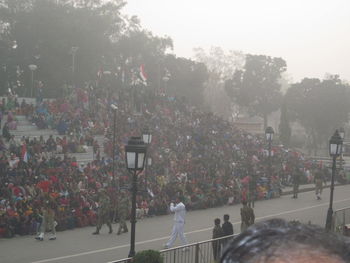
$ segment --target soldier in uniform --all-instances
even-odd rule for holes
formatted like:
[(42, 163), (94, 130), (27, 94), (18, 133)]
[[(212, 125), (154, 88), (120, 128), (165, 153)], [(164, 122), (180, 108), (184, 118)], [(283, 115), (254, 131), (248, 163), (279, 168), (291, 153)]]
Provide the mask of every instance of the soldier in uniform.
[(122, 234), (120, 233), (124, 233), (128, 232), (128, 228), (126, 222), (126, 218), (128, 217), (129, 211), (129, 202), (124, 192), (121, 192), (121, 197), (120, 201), (118, 214), (119, 216), (119, 228), (117, 234), (118, 235)]
[(319, 168), (318, 168), (315, 173), (314, 179), (315, 181), (315, 192), (317, 200), (321, 200), (321, 196), (323, 188), (324, 176), (324, 175), (321, 169)]
[(256, 188), (257, 186), (256, 177), (255, 175), (251, 175), (250, 178), (248, 187), (249, 191), (248, 200), (248, 206), (254, 208), (256, 196)]
[(299, 186), (300, 182), (301, 172), (299, 168), (295, 168), (295, 171), (294, 169), (292, 180), (293, 178), (293, 197), (291, 198), (298, 198), (298, 194)]
[(44, 195), (44, 200), (42, 210), (42, 221), (39, 229), (40, 233), (37, 237), (35, 237), (36, 240), (43, 241), (46, 230), (50, 230), (52, 234), (49, 240), (56, 240), (55, 221), (55, 211), (57, 207), (57, 205), (54, 199), (47, 194)]
[(241, 209), (241, 232), (245, 231), (249, 226), (254, 224), (255, 218), (254, 211), (252, 207), (247, 206), (247, 202), (245, 201), (242, 202), (243, 207)]
[(101, 228), (104, 223), (109, 227), (109, 234), (111, 234), (113, 232), (111, 223), (110, 210), (111, 210), (110, 199), (105, 190), (106, 189), (101, 189), (98, 191), (99, 199), (98, 216), (96, 230), (93, 234), (94, 235), (98, 235)]

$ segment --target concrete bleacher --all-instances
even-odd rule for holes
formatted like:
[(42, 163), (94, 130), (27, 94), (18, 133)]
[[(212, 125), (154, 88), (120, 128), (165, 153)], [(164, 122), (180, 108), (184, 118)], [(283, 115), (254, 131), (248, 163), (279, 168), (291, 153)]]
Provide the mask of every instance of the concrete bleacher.
[[(23, 115), (16, 115), (17, 125), (17, 130), (10, 130), (10, 133), (15, 136), (15, 140), (20, 140), (23, 136), (28, 137), (31, 139), (35, 138), (39, 139), (41, 135), (46, 141), (50, 135), (53, 135), (54, 139), (58, 136), (61, 137), (56, 130), (50, 129), (38, 129), (36, 125), (32, 123)], [(93, 148), (93, 146), (86, 147), (86, 153), (69, 153), (68, 155), (76, 158), (79, 163), (86, 163), (90, 162), (94, 159), (93, 152)], [(103, 148), (104, 136), (96, 136), (95, 138), (98, 142), (100, 146), (101, 154), (103, 157)], [(34, 104), (36, 103), (34, 98), (22, 98), (18, 98), (18, 102), (21, 103), (23, 99), (25, 99), (28, 104)], [(57, 155), (63, 157), (63, 154), (59, 154)], [(3, 127), (4, 122), (3, 120), (2, 125)], [(4, 97), (0, 97), (1, 100)], [(6, 119), (6, 116), (3, 117)], [(2, 129), (1, 132), (2, 135)]]
[(58, 136), (58, 132), (56, 130), (48, 129), (38, 129), (36, 125), (31, 123), (24, 115), (16, 115), (17, 123), (17, 128), (16, 130), (12, 130), (10, 131), (12, 135), (15, 135), (15, 138), (18, 139), (22, 138), (24, 136), (28, 137), (31, 139), (35, 137), (39, 138), (42, 135), (45, 139), (49, 138), (50, 135)]

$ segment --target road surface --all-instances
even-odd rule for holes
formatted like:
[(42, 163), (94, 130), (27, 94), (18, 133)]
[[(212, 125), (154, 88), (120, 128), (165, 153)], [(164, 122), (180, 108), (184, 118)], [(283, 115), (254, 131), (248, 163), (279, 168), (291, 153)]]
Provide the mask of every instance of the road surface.
[[(129, 250), (130, 233), (118, 236), (114, 233), (108, 234), (108, 228), (104, 225), (100, 235), (91, 235), (95, 227), (87, 227), (57, 233), (57, 240), (53, 241), (46, 240), (42, 242), (34, 240), (33, 236), (18, 237), (10, 239), (0, 239), (0, 263), (44, 263), (48, 262), (67, 263), (87, 263), (106, 262), (127, 257)], [(310, 222), (324, 226), (329, 202), (329, 189), (325, 189), (321, 201), (316, 200), (314, 192), (300, 193), (298, 199), (291, 199), (290, 194), (277, 199), (260, 201), (255, 204), (255, 213), (257, 221), (278, 217), (290, 220), (298, 220), (305, 223)], [(234, 224), (235, 233), (239, 233), (240, 225), (240, 205), (201, 210), (188, 212), (185, 228), (187, 238), (190, 243), (210, 239), (213, 222), (216, 217), (222, 218), (225, 213), (230, 214), (231, 220)], [(138, 221), (136, 227), (136, 251), (147, 249), (160, 249), (167, 240), (170, 234), (172, 226), (172, 215), (142, 219)], [(350, 185), (335, 187), (334, 209), (350, 206)], [(176, 245), (180, 245), (177, 240)], [(116, 225), (113, 226), (116, 231)]]

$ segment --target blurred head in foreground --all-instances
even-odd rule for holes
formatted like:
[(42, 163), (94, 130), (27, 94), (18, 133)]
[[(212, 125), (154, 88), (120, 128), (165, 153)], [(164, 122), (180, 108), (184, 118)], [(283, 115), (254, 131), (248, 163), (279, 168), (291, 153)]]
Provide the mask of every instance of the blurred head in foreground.
[(272, 219), (270, 220), (258, 223), (250, 227), (234, 239), (226, 248), (221, 258), (221, 263), (301, 263), (341, 263), (350, 262), (350, 244), (349, 239), (335, 234), (331, 232), (326, 232), (323, 228), (313, 225), (306, 225), (295, 222), (287, 222), (281, 219)]

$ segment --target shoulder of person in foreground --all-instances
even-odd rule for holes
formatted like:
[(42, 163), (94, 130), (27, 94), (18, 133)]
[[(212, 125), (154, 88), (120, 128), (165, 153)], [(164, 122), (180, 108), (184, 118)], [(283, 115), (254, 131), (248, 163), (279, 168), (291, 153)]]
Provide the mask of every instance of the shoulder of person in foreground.
[(341, 263), (350, 262), (350, 239), (336, 234), (332, 232), (328, 232), (324, 229), (318, 226), (301, 224), (297, 222), (287, 222), (281, 219), (271, 219), (271, 220), (260, 222), (250, 227), (230, 242), (223, 254), (220, 263), (238, 263), (242, 262), (257, 263), (287, 263), (291, 262), (326, 263)]

